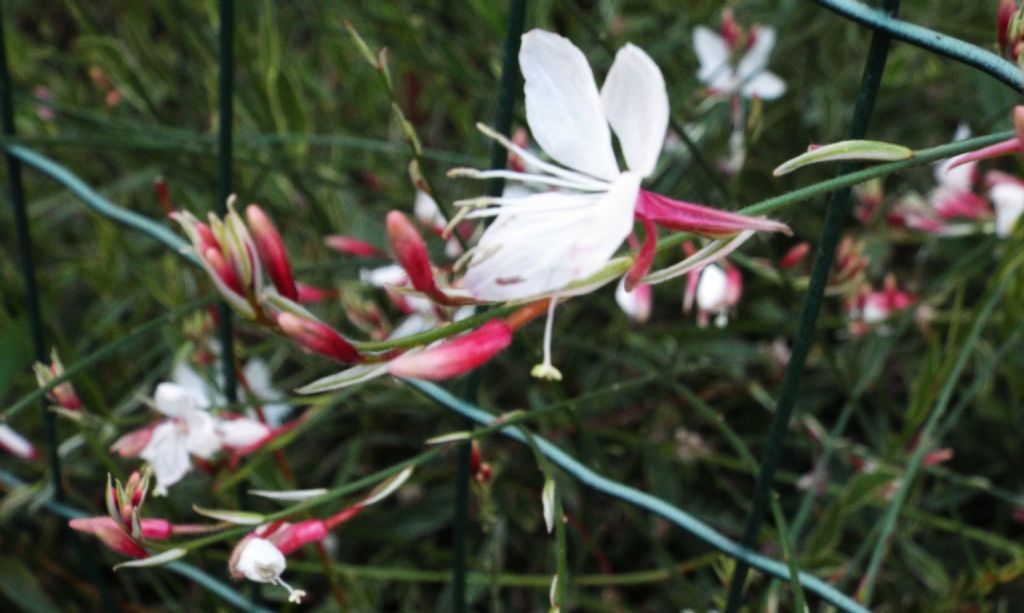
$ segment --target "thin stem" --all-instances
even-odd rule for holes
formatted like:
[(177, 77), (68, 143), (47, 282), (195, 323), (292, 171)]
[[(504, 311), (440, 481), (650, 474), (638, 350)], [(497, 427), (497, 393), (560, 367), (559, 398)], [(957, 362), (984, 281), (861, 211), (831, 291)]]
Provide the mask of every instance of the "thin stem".
[(455, 486), (452, 550), (452, 612), (457, 613), (465, 613), (468, 609), (466, 590), (466, 536), (468, 521), (469, 487), (471, 477), (471, 468), (472, 442), (465, 442), (458, 446), (457, 451), (458, 456)]
[[(24, 285), (25, 297), (34, 354), (37, 361), (49, 363), (44, 339), (41, 312), (24, 190), (23, 186), (20, 159), (7, 152), (8, 188), (14, 219), (22, 281)], [(6, 40), (4, 35), (2, 5), (0, 3), (0, 107), (0, 121), (4, 137), (14, 137), (16, 130), (12, 94), (13, 88), (8, 67)], [(47, 459), (55, 497), (59, 502), (64, 496), (55, 420), (55, 416), (49, 411), (46, 401), (41, 401), (40, 406), (47, 444)]]
[[(826, 214), (809, 285), (802, 308), (799, 325), (772, 422), (768, 440), (757, 479), (742, 542), (745, 547), (752, 547), (756, 542), (771, 494), (772, 485), (799, 392), (800, 383), (808, 353), (814, 341), (816, 325), (844, 220), (848, 217), (850, 198), (850, 187), (833, 192)], [(890, 39), (886, 34), (878, 32), (873, 34), (851, 123), (850, 139), (865, 138), (887, 59)], [(749, 567), (744, 561), (738, 560), (730, 581), (725, 613), (736, 613), (740, 608)], [(883, 0), (883, 5), (890, 14), (896, 14), (900, 0)], [(840, 174), (850, 173), (853, 165), (846, 163), (840, 167)]]
[[(232, 137), (233, 115), (234, 57), (234, 0), (219, 0), (218, 97), (218, 122), (217, 195), (216, 210), (222, 218), (227, 214), (227, 201), (232, 192)], [(217, 306), (221, 347), (221, 362), (224, 375), (224, 394), (228, 402), (235, 402), (237, 398), (237, 382), (234, 376), (235, 368), (232, 316), (231, 307), (225, 301), (220, 301)]]
[[(606, 494), (615, 499), (656, 514), (708, 545), (773, 577), (788, 580), (790, 576), (788, 565), (762, 555), (728, 538), (685, 511), (661, 499), (637, 489), (612, 480), (597, 473), (542, 437), (532, 436), (538, 448), (545, 458), (587, 487)], [(504, 422), (496, 422), (496, 417), (458, 398), (435, 384), (418, 380), (406, 380), (406, 384), (422, 393), (441, 406), (485, 426), (499, 426), (502, 435), (527, 444), (526, 436), (514, 427), (510, 427)], [(799, 577), (800, 586), (844, 612), (868, 613), (866, 609), (825, 582), (801, 570)], [(315, 500), (306, 504), (316, 504)]]
[(834, 12), (891, 37), (925, 49), (975, 68), (994, 77), (1019, 93), (1024, 89), (1024, 78), (1020, 69), (1014, 64), (989, 51), (966, 42), (921, 26), (896, 19), (884, 11), (876, 10), (852, 0), (813, 0), (820, 5)]

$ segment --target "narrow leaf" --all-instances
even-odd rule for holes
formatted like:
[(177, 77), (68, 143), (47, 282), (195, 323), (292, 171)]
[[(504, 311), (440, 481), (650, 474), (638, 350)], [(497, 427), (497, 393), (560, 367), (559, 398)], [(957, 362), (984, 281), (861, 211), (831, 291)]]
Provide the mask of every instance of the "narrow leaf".
[(383, 375), (387, 372), (387, 364), (373, 364), (371, 365), (359, 365), (317, 380), (295, 390), (299, 394), (307, 395), (332, 391), (361, 383)]
[(293, 490), (249, 490), (250, 494), (274, 500), (285, 501), (302, 501), (320, 496), (326, 493), (328, 490), (324, 488), (313, 488), (315, 489)]
[(847, 140), (813, 148), (804, 154), (791, 159), (777, 167), (773, 172), (773, 176), (781, 176), (808, 165), (824, 162), (843, 160), (893, 161), (909, 159), (914, 156), (913, 150), (903, 146), (879, 141), (859, 140)]
[(264, 515), (258, 513), (220, 509), (209, 509), (201, 507), (197, 505), (193, 505), (193, 510), (197, 513), (204, 516), (234, 524), (243, 525), (256, 525), (266, 521)]
[(431, 445), (435, 445), (470, 439), (472, 435), (470, 431), (459, 431), (441, 435), (428, 439), (424, 444)]
[(414, 470), (412, 466), (406, 468), (396, 475), (380, 484), (372, 490), (368, 496), (359, 504), (363, 507), (374, 504), (385, 498), (395, 491), (409, 479)]
[(547, 532), (551, 533), (554, 528), (555, 497), (555, 483), (553, 479), (547, 478), (542, 490), (542, 500), (543, 514)]
[(189, 552), (185, 549), (179, 548), (175, 548), (163, 552), (157, 555), (141, 559), (121, 563), (114, 566), (114, 570), (119, 570), (123, 568), (137, 568), (158, 566), (163, 565), (184, 557)]

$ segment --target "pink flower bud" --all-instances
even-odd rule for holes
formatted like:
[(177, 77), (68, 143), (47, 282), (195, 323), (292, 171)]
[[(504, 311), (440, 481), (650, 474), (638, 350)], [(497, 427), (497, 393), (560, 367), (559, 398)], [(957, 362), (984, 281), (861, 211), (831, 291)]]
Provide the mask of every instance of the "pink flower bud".
[(324, 238), (324, 243), (327, 247), (344, 254), (360, 257), (375, 258), (381, 258), (385, 257), (384, 252), (367, 242), (349, 236), (339, 235), (331, 235)]
[(352, 363), (358, 361), (358, 352), (343, 338), (329, 326), (321, 322), (300, 317), (291, 313), (279, 313), (276, 320), (283, 332), (307, 350), (334, 358), (345, 363)]
[(389, 364), (388, 373), (398, 377), (442, 380), (459, 375), (474, 369), (487, 361), (510, 344), (512, 337), (512, 329), (502, 321), (490, 321), (474, 331), (420, 352), (403, 354)]
[(388, 235), (390, 244), (396, 258), (406, 273), (413, 287), (418, 291), (429, 294), (437, 292), (431, 263), (423, 239), (405, 215), (398, 211), (392, 211), (387, 214), (386, 222)]
[(321, 541), (329, 532), (328, 528), (322, 520), (312, 519), (290, 525), (268, 538), (285, 556), (306, 544)]
[(197, 251), (204, 254), (207, 249), (212, 248), (220, 252), (221, 248), (220, 243), (209, 226), (202, 222), (196, 221), (194, 225), (194, 229), (198, 237), (200, 243), (197, 247)]
[(338, 290), (320, 288), (302, 283), (297, 284), (298, 295), (297, 300), (302, 304), (307, 304), (323, 302), (327, 300), (338, 298), (339, 294)]
[(34, 460), (39, 458), (38, 453), (34, 446), (31, 442), (14, 430), (5, 424), (0, 424), (0, 447), (13, 455), (26, 460)]
[(231, 265), (224, 257), (221, 251), (210, 247), (203, 253), (203, 257), (220, 280), (229, 290), (241, 296), (245, 296), (245, 292), (242, 286), (242, 283), (235, 270)]
[(126, 458), (136, 458), (151, 440), (156, 423), (127, 433), (118, 438), (110, 448), (110, 450)]
[(93, 535), (100, 539), (107, 547), (116, 552), (133, 558), (140, 559), (147, 557), (147, 553), (138, 542), (132, 539), (130, 535), (120, 528), (112, 518), (105, 516), (100, 517), (78, 518), (69, 521), (69, 526), (75, 530)]
[(811, 247), (808, 242), (801, 242), (796, 245), (787, 251), (785, 255), (780, 259), (779, 266), (784, 270), (788, 270), (792, 268), (802, 261), (803, 261), (810, 251)]
[(294, 279), (290, 263), (282, 238), (274, 225), (261, 208), (253, 203), (246, 208), (246, 215), (259, 258), (266, 268), (278, 292), (291, 300), (298, 300), (298, 292)]

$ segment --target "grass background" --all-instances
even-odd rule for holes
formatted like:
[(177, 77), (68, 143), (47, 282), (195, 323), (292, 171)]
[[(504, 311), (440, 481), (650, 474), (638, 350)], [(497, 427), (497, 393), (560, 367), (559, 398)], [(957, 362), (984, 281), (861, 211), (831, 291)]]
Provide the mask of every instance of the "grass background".
[[(357, 282), (359, 263), (329, 251), (319, 241), (326, 233), (356, 234), (383, 246), (383, 217), (388, 209), (412, 210), (407, 152), (379, 81), (343, 29), (348, 18), (373, 47), (385, 46), (401, 103), (428, 150), (427, 174), (444, 201), (474, 194), (479, 185), (444, 179), (451, 165), (486, 164), (489, 144), (472, 126), (493, 117), (507, 5), (497, 2), (267, 2), (238, 2), (235, 190), (243, 202), (260, 202), (278, 222), (304, 281), (339, 288), (346, 297), (382, 298)], [(631, 328), (606, 290), (568, 304), (557, 313), (555, 358), (566, 379), (561, 385), (532, 381), (528, 369), (540, 359), (541, 323), (522, 329), (512, 347), (484, 370), (479, 404), (496, 412), (566, 403), (566, 412), (541, 421), (536, 429), (598, 471), (677, 503), (727, 535), (739, 537), (754, 479), (742, 453), (760, 456), (781, 374), (772, 344), (791, 335), (803, 292), (748, 273), (739, 314), (726, 329), (700, 329), (680, 312), (681, 282), (656, 287), (653, 320)], [(215, 195), (216, 2), (49, 2), (10, 1), (4, 5), (19, 131), (25, 142), (65, 164), (118, 204), (161, 220), (152, 184), (165, 176), (175, 204), (199, 213), (213, 208)], [(903, 471), (911, 444), (956, 357), (994, 268), (1020, 241), (908, 237), (850, 221), (850, 234), (866, 240), (876, 286), (888, 271), (938, 312), (928, 335), (911, 325), (909, 315), (862, 339), (850, 339), (839, 300), (827, 301), (776, 488), (791, 519), (805, 494), (795, 486), (821, 449), (808, 432), (829, 428), (855, 388), (866, 386), (798, 546), (800, 566), (854, 591), (886, 503), (884, 488)], [(1022, 287), (1016, 280), (973, 353), (957, 399), (979, 386), (940, 441), (956, 453), (950, 462), (927, 470), (911, 494), (885, 561), (876, 599), (879, 610), (1012, 610), (1023, 605), (1024, 547), (1012, 515), (1020, 498), (1022, 359), (1018, 344), (996, 362), (994, 349), (1021, 324)], [(664, 156), (655, 185), (669, 196), (733, 209), (833, 175), (834, 168), (813, 168), (776, 180), (770, 169), (812, 144), (845, 137), (870, 34), (809, 2), (728, 2), (741, 22), (776, 26), (780, 38), (770, 66), (790, 85), (785, 98), (763, 105), (745, 169), (735, 180), (708, 177), (684, 152)], [(48, 180), (27, 171), (31, 221), (47, 336), (70, 365), (142, 324), (208, 292), (210, 286), (153, 243), (97, 217)], [(660, 611), (719, 606), (730, 562), (676, 529), (563, 479), (572, 573), (571, 599), (579, 611)], [(353, 611), (447, 611), (455, 457), (422, 467), (405, 496), (351, 522), (338, 532), (338, 576)], [(89, 539), (77, 551), (58, 520), (33, 508), (36, 491), (12, 490), (0, 503), (0, 598), (27, 609), (98, 610), (104, 591), (126, 610), (203, 610), (221, 607), (213, 597), (160, 570), (111, 573), (116, 557)], [(573, 39), (603, 76), (618, 45), (630, 41), (646, 49), (666, 74), (673, 116), (690, 126), (708, 160), (724, 157), (729, 130), (729, 105), (707, 103), (697, 80), (691, 33), (696, 24), (716, 25), (723, 3), (546, 0), (530, 2), (526, 26), (557, 30)], [(472, 606), (481, 611), (544, 610), (554, 560), (553, 541), (543, 530), (539, 501), (542, 478), (527, 448), (491, 437), (482, 446), (496, 473), (490, 486), (473, 490), (470, 541)], [(379, 381), (333, 399), (286, 452), (303, 487), (339, 485), (417, 453), (426, 437), (462, 427), (456, 419), (403, 388)], [(947, 142), (960, 120), (982, 133), (1006, 128), (1015, 94), (985, 75), (897, 42), (892, 50), (870, 136), (919, 148)], [(164, 378), (189, 341), (181, 326), (168, 326), (74, 379), (85, 404), (109, 425), (92, 433), (100, 443), (146, 419), (136, 400)], [(9, 206), (0, 207), (0, 396), (6, 407), (32, 389), (31, 358)], [(995, 2), (906, 2), (903, 17), (988, 48), (994, 45)], [(69, 502), (100, 514), (106, 471), (122, 477), (135, 466), (84, 444), (64, 448)], [(283, 390), (330, 372), (333, 367), (242, 325), (240, 351), (268, 359)], [(233, 489), (210, 490), (223, 475), (189, 477), (166, 499), (147, 502), (147, 515), (191, 521), (190, 505), (236, 506)], [(743, 249), (748, 256), (776, 259), (798, 239), (815, 240), (825, 204), (820, 198), (781, 212), (798, 237), (757, 239)], [(308, 610), (335, 608), (313, 554), (291, 560), (287, 578), (314, 595)], [(788, 589), (758, 577), (750, 591), (750, 609), (790, 608)], [(929, 168), (886, 180), (888, 200), (933, 185)], [(272, 458), (260, 453), (245, 464), (252, 487), (280, 487)], [(215, 576), (225, 577), (226, 547), (213, 547), (189, 558)], [(44, 468), (3, 457), (0, 464), (30, 481), (41, 481)], [(25, 413), (11, 425), (38, 442), (43, 437), (38, 415)], [(52, 92), (53, 119), (40, 118), (32, 91), (42, 85)], [(349, 334), (340, 304), (327, 304), (317, 312)], [(762, 530), (761, 549), (782, 556), (776, 529)], [(879, 463), (873, 476), (854, 471), (851, 454)], [(700, 457), (689, 458), (681, 441), (700, 439)], [(98, 569), (106, 589), (89, 579), (88, 566)], [(62, 441), (79, 429), (62, 421)], [(620, 386), (647, 376), (655, 379), (644, 386)]]

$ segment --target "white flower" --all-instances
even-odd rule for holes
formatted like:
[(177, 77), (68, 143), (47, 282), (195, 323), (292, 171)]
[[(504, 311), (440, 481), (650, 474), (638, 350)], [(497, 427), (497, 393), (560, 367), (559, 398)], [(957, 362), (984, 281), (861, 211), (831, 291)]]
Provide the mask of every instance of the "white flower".
[(286, 583), (281, 577), (286, 568), (285, 556), (274, 544), (264, 538), (252, 537), (244, 541), (237, 559), (233, 560), (232, 572), (243, 576), (251, 581), (278, 585), (286, 589), (289, 593), (289, 602), (299, 603), (306, 594), (303, 590), (296, 590)]
[(151, 439), (138, 455), (149, 462), (157, 481), (154, 495), (165, 495), (168, 488), (185, 476), (191, 467), (190, 454), (207, 460), (220, 450), (221, 442), (216, 430), (216, 421), (205, 409), (210, 403), (203, 395), (193, 390), (174, 383), (165, 382), (158, 385), (154, 397), (155, 407), (168, 418), (154, 428)]
[(694, 47), (700, 63), (698, 78), (716, 93), (727, 94), (737, 94), (747, 98), (759, 98), (765, 100), (773, 100), (783, 95), (786, 90), (786, 83), (779, 77), (765, 69), (776, 41), (774, 28), (764, 27), (755, 30), (753, 43), (743, 56), (734, 65), (731, 61), (732, 51), (726, 40), (705, 26), (698, 26), (694, 31)]
[[(480, 178), (502, 177), (563, 190), (516, 197), (482, 198), (458, 204), (496, 206), (470, 213), (468, 217), (497, 217), (480, 238), (463, 279), (464, 286), (475, 298), (486, 301), (518, 300), (548, 294), (595, 273), (604, 266), (632, 230), (634, 209), (642, 179), (653, 173), (668, 124), (668, 99), (662, 74), (650, 57), (637, 47), (628, 44), (619, 50), (600, 93), (584, 54), (568, 40), (553, 33), (535, 30), (524, 35), (519, 59), (525, 79), (526, 115), (533, 136), (545, 153), (562, 166), (546, 162), (481, 125), (481, 129), (539, 171), (534, 174), (503, 171), (452, 170), (452, 175)], [(629, 169), (619, 170), (611, 138), (614, 129)]]
[(1011, 234), (1016, 223), (1024, 211), (1024, 183), (1016, 181), (1000, 181), (991, 187), (989, 191), (989, 197), (993, 204), (995, 211), (995, 227), (997, 236), (1004, 238)]
[(244, 450), (268, 439), (272, 432), (268, 426), (257, 420), (246, 417), (238, 417), (240, 418), (220, 420), (216, 426), (216, 432), (223, 446), (230, 449)]
[(249, 390), (254, 397), (250, 400), (246, 391), (240, 389), (240, 400), (260, 403), (267, 424), (271, 426), (280, 426), (294, 408), (284, 400), (286, 396), (273, 385), (269, 367), (263, 359), (253, 358), (246, 362), (242, 370)]

